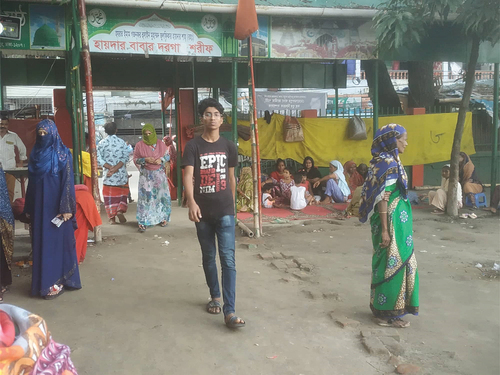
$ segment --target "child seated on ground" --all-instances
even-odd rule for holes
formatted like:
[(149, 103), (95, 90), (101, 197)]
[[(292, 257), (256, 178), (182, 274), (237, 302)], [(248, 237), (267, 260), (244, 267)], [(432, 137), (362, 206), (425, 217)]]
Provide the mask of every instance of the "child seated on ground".
[(274, 186), (272, 183), (266, 183), (262, 188), (262, 193), (263, 191), (262, 198), (262, 207), (265, 208), (272, 208), (274, 204), (275, 200), (271, 195), (271, 192)]
[[(430, 191), (428, 196), (429, 198), (429, 204), (436, 208), (431, 212), (434, 214), (444, 214), (446, 210), (447, 200), (447, 196), (449, 184), (449, 179), (451, 170), (450, 168), (450, 164), (447, 164), (442, 167), (442, 171), (441, 173), (442, 177), (441, 186), (437, 191)], [(462, 188), (459, 182), (457, 185), (457, 205), (459, 209), (462, 207)]]
[(316, 202), (313, 196), (307, 191), (306, 187), (302, 185), (302, 175), (296, 172), (294, 179), (296, 185), (290, 188), (291, 195), (290, 204), (290, 208), (293, 210), (300, 210), (304, 209), (307, 205), (311, 204), (315, 204)]
[(306, 188), (306, 190), (310, 195), (311, 193), (311, 187), (309, 182), (307, 178), (307, 172), (303, 171), (298, 171), (300, 172), (296, 172), (296, 175), (300, 175), (302, 178), (300, 184), (298, 184), (298, 186), (302, 186)]

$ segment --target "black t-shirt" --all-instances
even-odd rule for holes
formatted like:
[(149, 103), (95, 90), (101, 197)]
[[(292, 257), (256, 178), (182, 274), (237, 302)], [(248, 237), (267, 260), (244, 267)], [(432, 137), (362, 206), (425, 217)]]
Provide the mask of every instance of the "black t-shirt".
[(237, 166), (238, 156), (236, 147), (233, 143), (222, 137), (213, 143), (205, 141), (201, 136), (197, 136), (186, 144), (182, 161), (182, 167), (189, 166), (194, 166), (194, 199), (200, 208), (202, 215), (202, 219), (218, 219), (226, 215), (234, 215), (234, 199), (229, 182), (229, 168)]

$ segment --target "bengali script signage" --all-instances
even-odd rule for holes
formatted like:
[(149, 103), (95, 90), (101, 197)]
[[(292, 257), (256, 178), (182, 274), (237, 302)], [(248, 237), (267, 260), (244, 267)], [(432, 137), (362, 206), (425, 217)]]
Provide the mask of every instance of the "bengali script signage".
[(299, 93), (295, 92), (280, 91), (278, 92), (257, 92), (256, 94), (257, 108), (261, 111), (269, 110), (271, 112), (283, 113), (296, 115), (297, 111), (312, 109), (316, 109), (318, 111), (318, 115), (326, 113), (327, 101), (327, 93), (323, 92), (303, 92)]
[[(111, 10), (94, 8), (89, 11), (88, 17), (90, 38), (89, 47), (91, 52), (100, 53), (113, 53), (167, 55), (200, 56), (222, 56), (222, 51), (220, 46), (222, 38), (222, 33), (217, 17), (212, 15), (201, 15), (194, 13), (190, 13), (191, 19), (175, 20), (176, 14), (170, 12), (171, 18), (161, 12), (149, 14), (139, 18), (132, 22), (126, 22), (124, 10)], [(182, 15), (177, 15), (180, 19)]]

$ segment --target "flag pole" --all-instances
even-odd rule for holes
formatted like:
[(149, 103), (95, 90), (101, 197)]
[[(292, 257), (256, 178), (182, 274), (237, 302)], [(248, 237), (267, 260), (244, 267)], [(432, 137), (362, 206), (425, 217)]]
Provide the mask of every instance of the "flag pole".
[(262, 212), (260, 195), (261, 197), (261, 178), (260, 153), (258, 131), (258, 124), (256, 102), (254, 68), (253, 55), (252, 38), (251, 34), (248, 38), (249, 62), (250, 82), (251, 100), (250, 117), (252, 140), (252, 159), (254, 190), (254, 217), (255, 237), (258, 238), (262, 235), (262, 217), (261, 212)]

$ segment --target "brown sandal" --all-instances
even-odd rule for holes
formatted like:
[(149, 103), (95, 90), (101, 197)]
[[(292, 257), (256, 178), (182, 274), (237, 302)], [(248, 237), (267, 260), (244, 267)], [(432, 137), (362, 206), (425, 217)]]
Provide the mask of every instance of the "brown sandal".
[(125, 216), (124, 217), (124, 213), (120, 211), (120, 212), (117, 213), (117, 217), (118, 217), (120, 223), (122, 224), (127, 222), (127, 220)]

